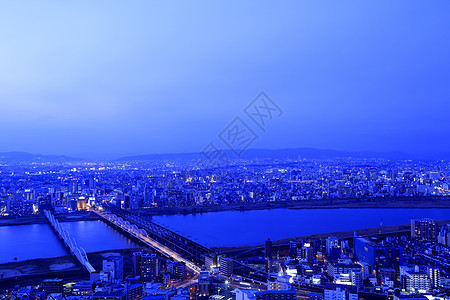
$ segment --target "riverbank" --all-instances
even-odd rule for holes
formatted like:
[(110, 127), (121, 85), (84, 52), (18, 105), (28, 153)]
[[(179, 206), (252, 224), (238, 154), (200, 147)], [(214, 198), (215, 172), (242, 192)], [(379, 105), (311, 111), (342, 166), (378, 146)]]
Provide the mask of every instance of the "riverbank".
[(231, 204), (177, 207), (154, 207), (135, 210), (139, 214), (147, 216), (158, 215), (189, 214), (199, 214), (211, 212), (232, 211), (238, 211), (261, 210), (282, 208), (297, 209), (315, 209), (319, 208), (324, 209), (349, 208), (450, 208), (450, 197), (446, 196), (434, 196), (430, 197), (382, 197), (339, 199), (321, 199), (307, 200), (270, 202), (252, 203), (241, 203)]
[[(45, 224), (49, 222), (44, 215), (40, 214), (38, 215), (23, 216), (13, 217), (0, 217), (0, 226), (28, 225), (31, 224)], [(66, 222), (87, 221), (98, 220), (99, 218), (98, 216), (90, 212), (72, 212), (74, 213), (55, 214), (55, 218), (60, 222)]]
[(82, 279), (89, 278), (88, 274), (81, 266), (74, 256), (68, 255), (65, 256), (47, 259), (36, 259), (18, 262), (15, 262), (0, 264), (0, 288), (10, 288), (17, 284), (23, 285), (36, 284), (41, 283), (44, 279), (57, 278), (72, 278)]
[[(303, 236), (291, 237), (278, 240), (272, 242), (274, 246), (288, 245), (291, 240), (302, 241), (322, 239), (332, 236), (336, 237), (340, 239), (347, 239), (352, 238), (355, 234), (359, 236), (375, 236), (380, 234), (380, 227), (373, 228), (367, 228), (344, 231), (341, 231), (315, 234)], [(385, 226), (381, 228), (381, 235), (406, 234), (410, 235), (411, 228), (411, 224), (402, 224), (404, 225)], [(261, 244), (257, 246), (248, 246), (226, 247), (215, 247), (211, 249), (227, 252), (241, 251), (251, 249), (263, 248), (265, 246)], [(450, 220), (441, 220), (437, 222), (438, 227), (443, 226), (450, 223)]]
[[(57, 278), (75, 280), (89, 280), (89, 273), (83, 268), (75, 257), (71, 255), (45, 259), (35, 259), (18, 262), (13, 262), (0, 264), (0, 289), (9, 288), (13, 287), (18, 284), (21, 285), (32, 285), (41, 283), (44, 279)], [(102, 270), (102, 260), (113, 255), (121, 255), (124, 259), (124, 276), (132, 275), (132, 253), (140, 250), (143, 248), (130, 248), (126, 249), (111, 250), (87, 253), (89, 261), (96, 270)]]

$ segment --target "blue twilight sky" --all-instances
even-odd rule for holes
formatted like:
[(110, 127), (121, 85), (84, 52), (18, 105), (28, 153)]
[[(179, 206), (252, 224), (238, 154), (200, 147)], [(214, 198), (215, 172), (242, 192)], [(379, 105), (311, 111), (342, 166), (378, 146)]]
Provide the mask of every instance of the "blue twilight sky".
[(212, 140), (223, 146), (217, 136), (236, 116), (246, 117), (242, 110), (261, 91), (265, 91), (283, 110), (284, 114), (269, 124), (266, 132), (254, 130), (261, 137), (250, 146), (256, 148), (316, 147), (343, 150), (404, 151), (409, 152), (450, 151), (450, 1), (211, 1), (90, 1), (5, 1), (0, 4), (0, 151), (25, 151), (48, 154), (72, 154), (89, 152), (127, 154), (166, 153), (200, 151)]

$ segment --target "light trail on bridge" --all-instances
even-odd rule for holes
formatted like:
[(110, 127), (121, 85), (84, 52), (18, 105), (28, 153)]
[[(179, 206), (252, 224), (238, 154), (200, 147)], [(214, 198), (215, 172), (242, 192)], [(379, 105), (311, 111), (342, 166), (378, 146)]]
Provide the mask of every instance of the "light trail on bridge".
[[(187, 268), (193, 271), (194, 275), (198, 275), (202, 269), (198, 267), (204, 265), (204, 257), (210, 255), (212, 257), (216, 255), (212, 250), (151, 222), (129, 212), (116, 208), (108, 206), (105, 210), (94, 210), (90, 207), (89, 210), (135, 237), (147, 245), (168, 257), (172, 257), (174, 260), (185, 263)], [(250, 267), (237, 260), (233, 260), (234, 270), (232, 272), (242, 277), (242, 279), (253, 284), (267, 285), (268, 274)]]
[[(136, 230), (130, 227), (123, 223), (117, 221), (118, 217), (112, 213), (103, 213), (99, 211), (90, 208), (89, 210), (93, 212), (102, 218), (106, 220), (119, 227), (130, 234), (157, 251), (172, 259), (176, 261), (185, 263), (188, 269), (194, 272), (194, 278), (189, 280), (191, 281), (195, 280), (202, 269), (190, 261), (186, 259), (181, 256), (176, 252), (156, 241), (142, 234), (140, 230)], [(112, 215), (116, 218), (111, 217)]]

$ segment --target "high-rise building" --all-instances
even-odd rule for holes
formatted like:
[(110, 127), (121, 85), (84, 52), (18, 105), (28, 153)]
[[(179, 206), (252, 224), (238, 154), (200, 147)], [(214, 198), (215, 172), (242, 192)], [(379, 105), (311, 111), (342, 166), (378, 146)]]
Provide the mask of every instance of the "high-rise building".
[(141, 281), (144, 282), (149, 282), (156, 281), (158, 274), (158, 260), (156, 254), (142, 254), (141, 257)]
[(362, 271), (361, 265), (353, 263), (350, 259), (340, 259), (337, 261), (329, 261), (327, 265), (327, 271), (328, 275), (332, 278), (334, 278), (337, 276), (344, 274), (348, 275), (348, 276), (350, 280), (351, 274), (354, 271)]
[(186, 276), (186, 266), (184, 262), (176, 262), (174, 266), (174, 274), (177, 278), (182, 279), (184, 279)]
[(297, 257), (297, 244), (295, 240), (291, 240), (289, 244), (289, 255), (294, 258)]
[(213, 256), (206, 255), (205, 258), (205, 266), (207, 271), (210, 271), (212, 267), (214, 267), (218, 266), (218, 259), (217, 255), (211, 255)]
[(141, 276), (141, 260), (142, 252), (134, 252), (132, 255), (132, 262), (133, 276)]
[(428, 266), (427, 269), (428, 277), (429, 277), (431, 281), (431, 285), (435, 288), (436, 288), (440, 287), (441, 283), (441, 273), (440, 268)]
[(301, 250), (301, 258), (307, 262), (309, 264), (311, 264), (313, 255), (312, 246), (311, 248), (311, 243), (304, 243)]
[(266, 258), (265, 261), (266, 266), (265, 267), (265, 271), (268, 273), (278, 273), (280, 268), (280, 265), (277, 259), (270, 259)]
[(268, 237), (265, 242), (265, 258), (272, 259), (272, 242)]
[(446, 224), (448, 225), (442, 227), (438, 235), (438, 243), (448, 247), (449, 245), (450, 247), (450, 224)]
[(232, 275), (233, 273), (233, 259), (227, 257), (221, 256), (219, 256), (219, 270), (221, 274), (228, 277)]
[(339, 246), (339, 241), (337, 237), (328, 237), (326, 240), (326, 250), (328, 255), (330, 255), (332, 251), (332, 248), (338, 248)]
[(425, 241), (436, 241), (437, 237), (437, 230), (436, 221), (431, 219), (412, 219), (411, 222), (411, 238), (418, 240)]

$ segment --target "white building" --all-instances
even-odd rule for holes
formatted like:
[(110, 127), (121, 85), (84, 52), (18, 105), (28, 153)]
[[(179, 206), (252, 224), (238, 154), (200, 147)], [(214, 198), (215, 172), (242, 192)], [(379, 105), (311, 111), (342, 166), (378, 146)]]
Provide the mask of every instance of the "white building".
[(338, 286), (335, 290), (327, 289), (324, 290), (324, 300), (358, 300), (358, 294), (356, 293), (352, 293), (345, 289), (342, 289)]
[(415, 266), (414, 269), (410, 268), (406, 266), (400, 266), (400, 274), (402, 287), (405, 291), (410, 292), (414, 292), (425, 293), (431, 291), (431, 281), (428, 275), (425, 271), (420, 270), (419, 266)]

